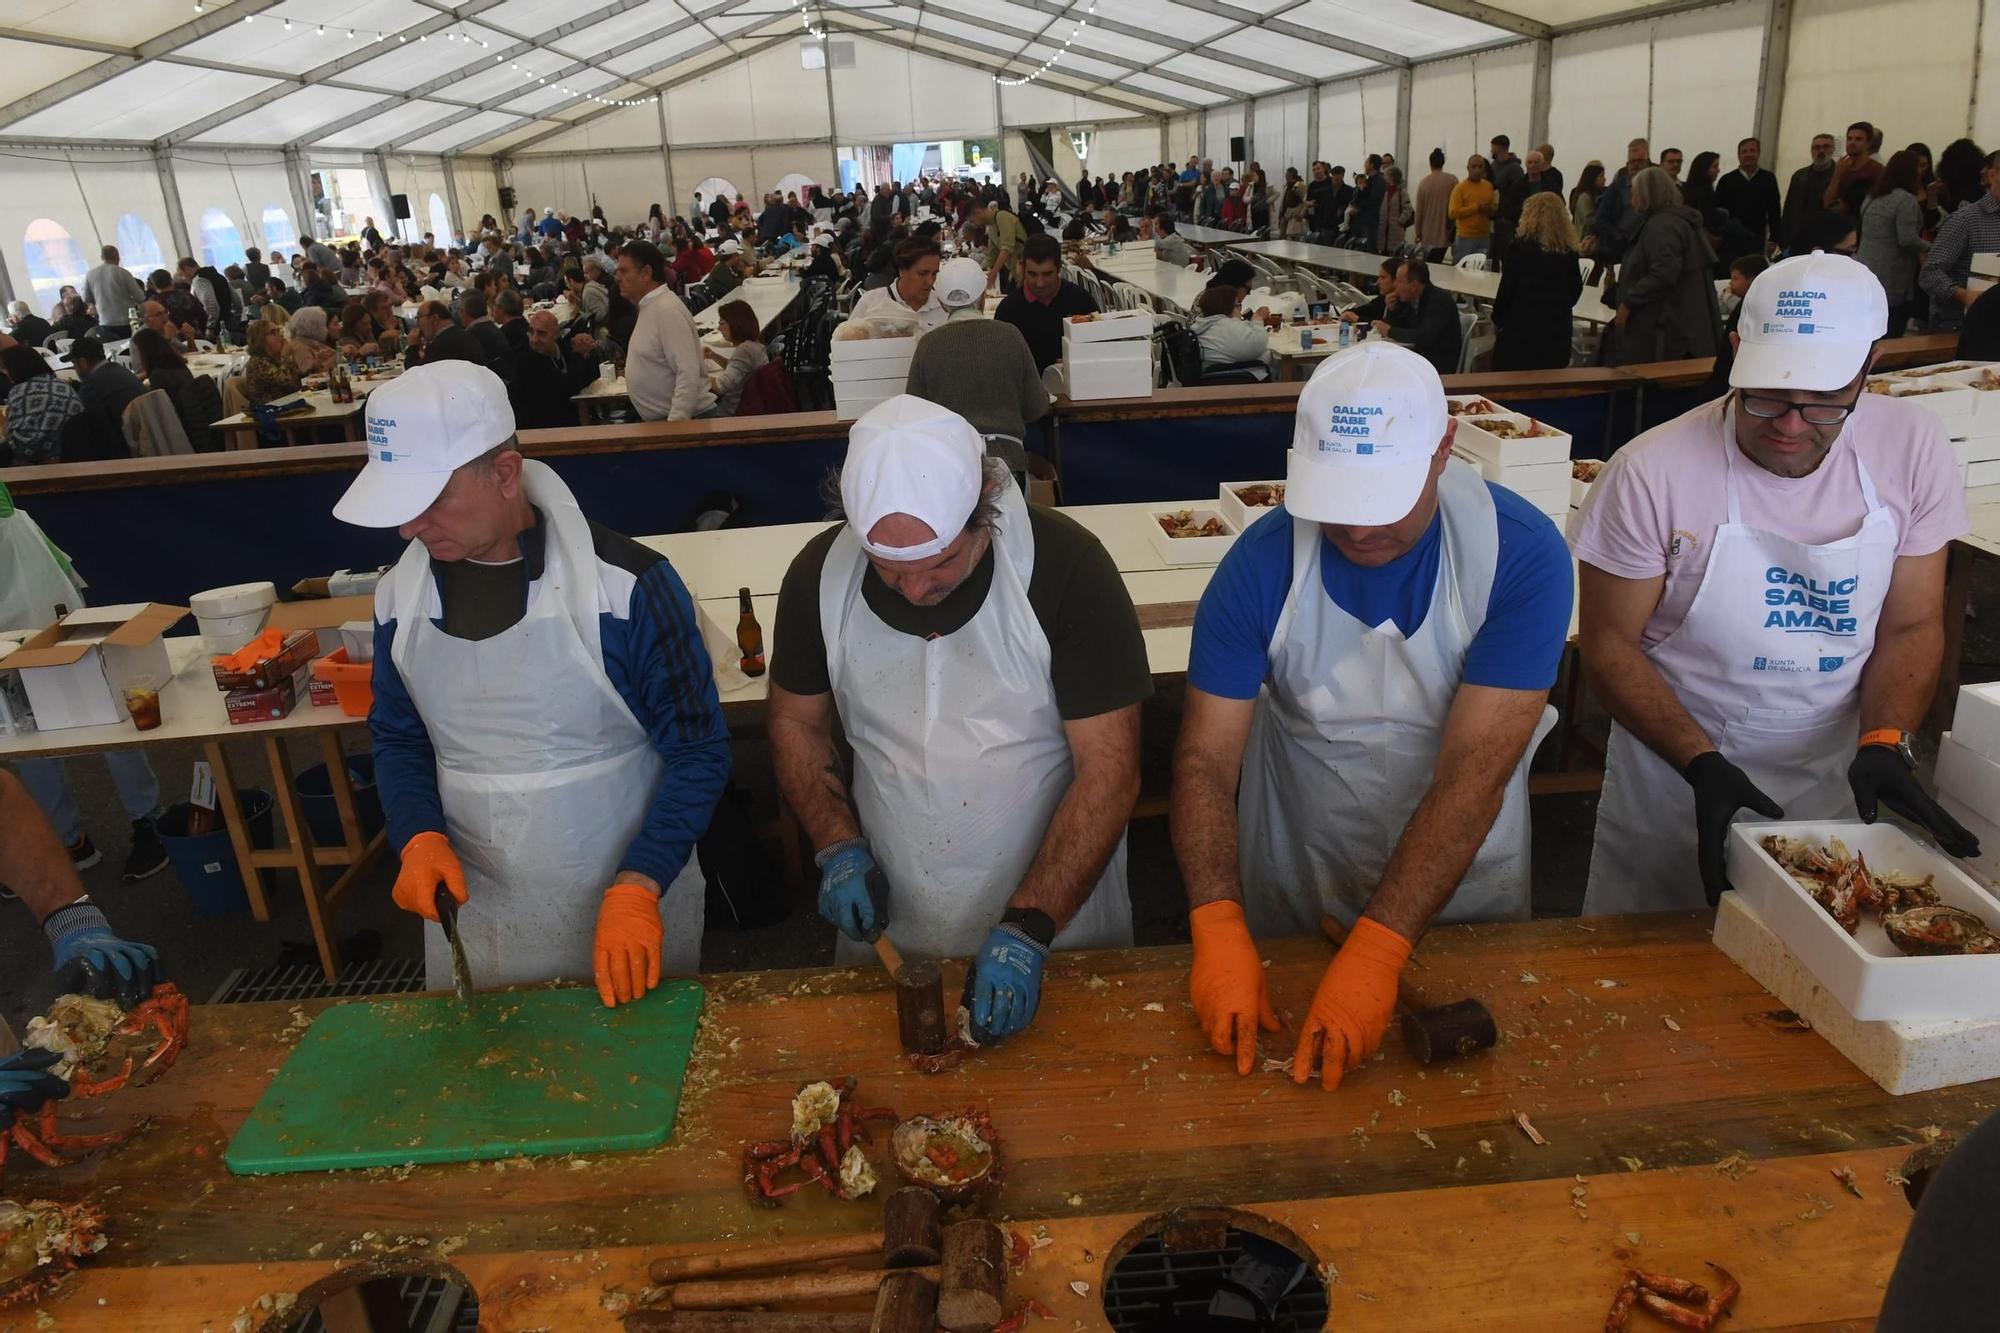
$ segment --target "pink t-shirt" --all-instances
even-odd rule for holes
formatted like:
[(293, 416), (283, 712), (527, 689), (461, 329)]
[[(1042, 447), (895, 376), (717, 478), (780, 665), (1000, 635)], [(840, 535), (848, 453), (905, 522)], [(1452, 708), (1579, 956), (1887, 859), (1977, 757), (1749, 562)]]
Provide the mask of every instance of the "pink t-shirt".
[[(1735, 449), (1730, 394), (1652, 429), (1620, 449), (1589, 489), (1572, 544), (1578, 560), (1623, 578), (1645, 579), (1666, 575), (1662, 596), (1642, 635), (1647, 648), (1668, 636), (1684, 619), (1706, 571), (1717, 527), (1727, 520), (1725, 448)], [(1742, 522), (1808, 544), (1825, 544), (1856, 533), (1866, 513), (1854, 462), (1857, 452), (1898, 529), (1897, 556), (1927, 556), (1969, 531), (1962, 475), (1947, 435), (1936, 417), (1920, 406), (1865, 392), (1824, 462), (1807, 477), (1787, 479), (1771, 474), (1738, 452), (1734, 469)]]

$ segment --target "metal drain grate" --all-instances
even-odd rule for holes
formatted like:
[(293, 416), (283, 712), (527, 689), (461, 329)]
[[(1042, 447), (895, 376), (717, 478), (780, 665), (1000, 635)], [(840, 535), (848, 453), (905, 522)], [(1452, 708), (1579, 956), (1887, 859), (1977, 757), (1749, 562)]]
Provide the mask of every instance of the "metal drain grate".
[[(477, 1333), (479, 1322), (479, 1304), (462, 1285), (442, 1279), (413, 1274), (401, 1280), (399, 1296), (403, 1308), (405, 1333)], [(326, 1326), (318, 1310), (313, 1310), (288, 1333), (326, 1333)]]
[(414, 992), (424, 990), (424, 962), (420, 959), (377, 959), (345, 966), (338, 981), (328, 983), (317, 964), (236, 970), (226, 978), (208, 1002), (212, 1004), (297, 1001), (306, 999), (349, 998)]
[[(1230, 1227), (1224, 1249), (1166, 1252), (1157, 1233), (1138, 1242), (1113, 1270), (1103, 1290), (1104, 1306), (1112, 1327), (1123, 1333), (1136, 1333), (1207, 1314), (1210, 1300), (1242, 1252), (1242, 1243), (1248, 1233)], [(1281, 1301), (1269, 1329), (1278, 1332), (1322, 1330), (1329, 1316), (1325, 1289), (1316, 1273), (1309, 1271)]]

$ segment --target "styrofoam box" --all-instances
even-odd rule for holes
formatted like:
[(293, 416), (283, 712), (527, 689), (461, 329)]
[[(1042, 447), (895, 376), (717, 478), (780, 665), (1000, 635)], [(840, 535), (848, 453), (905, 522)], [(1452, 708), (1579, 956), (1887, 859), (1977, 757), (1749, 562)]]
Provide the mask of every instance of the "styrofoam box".
[(916, 338), (868, 338), (832, 339), (829, 344), (830, 364), (836, 367), (848, 362), (880, 360), (899, 357), (906, 363), (912, 357)]
[(1941, 735), (1933, 779), (1940, 792), (1947, 793), (1990, 822), (2000, 823), (2000, 762), (1958, 741), (1955, 730)]
[(1079, 344), (1150, 337), (1153, 327), (1153, 313), (1146, 310), (1099, 313), (1095, 318), (1080, 322), (1068, 318), (1062, 323), (1064, 342)]
[(1585, 502), (1592, 482), (1580, 480), (1574, 474), (1574, 464), (1578, 462), (1594, 463), (1601, 470), (1604, 465), (1603, 460), (1584, 459), (1572, 461), (1572, 471), (1570, 481), (1570, 498), (1569, 503), (1572, 508), (1580, 508)]
[[(1169, 564), (1208, 565), (1218, 563), (1241, 530), (1221, 514), (1218, 506), (1191, 504), (1147, 510), (1141, 519), (1156, 552)], [(1210, 517), (1221, 517), (1226, 534), (1214, 537), (1170, 538), (1160, 526), (1158, 518), (1178, 515), (1185, 508), (1197, 524), (1205, 523)]]
[(1464, 394), (1462, 395), (1447, 395), (1448, 404), (1461, 408), (1483, 406), (1490, 412), (1498, 412), (1503, 411), (1498, 404), (1482, 395), (1476, 394)]
[(1966, 464), (1964, 470), (1964, 484), (1969, 487), (2000, 484), (2000, 460), (1986, 459)]
[(1947, 380), (1934, 379), (1918, 382), (1895, 380), (1890, 381), (1890, 396), (1915, 404), (1934, 414), (1950, 428), (1962, 425), (1972, 419), (1980, 396), (1978, 392)]
[(1534, 423), (1532, 418), (1512, 412), (1504, 412), (1483, 418), (1460, 416), (1453, 440), (1454, 447), (1482, 459), (1506, 466), (1568, 461), (1573, 441), (1571, 436), (1542, 424), (1542, 434), (1526, 438), (1500, 438), (1483, 429), (1482, 421), (1505, 421), (1524, 427)]
[(1155, 389), (1153, 365), (1148, 359), (1136, 362), (1107, 364), (1092, 363), (1072, 364), (1066, 368), (1068, 396), (1073, 400), (1150, 397)]
[(2000, 764), (2000, 682), (1961, 686), (1958, 694), (1951, 728), (1948, 733), (1959, 746)]
[(1527, 463), (1517, 462), (1502, 463), (1462, 450), (1454, 443), (1453, 456), (1478, 470), (1484, 479), (1520, 492), (1562, 489), (1566, 498), (1569, 479), (1569, 463), (1565, 461)]
[(1218, 503), (1225, 520), (1240, 530), (1247, 529), (1249, 525), (1277, 507), (1276, 503), (1264, 506), (1252, 507), (1244, 503), (1237, 491), (1257, 485), (1283, 485), (1283, 479), (1265, 482), (1245, 481), (1224, 482), (1220, 485)]
[(836, 396), (836, 415), (838, 419), (849, 420), (857, 418), (896, 395), (892, 394), (878, 397), (844, 398)]
[(1973, 428), (1976, 433), (2000, 432), (2000, 389), (1982, 389), (1977, 387), (1989, 370), (2000, 371), (1987, 365), (1967, 370), (1940, 374), (1935, 379), (1947, 380), (1964, 385), (1976, 395), (1972, 408)]
[(1151, 366), (1153, 358), (1152, 345), (1149, 339), (1080, 344), (1065, 349), (1064, 362), (1071, 366), (1100, 365), (1108, 366), (1141, 364)]
[(1995, 434), (1965, 437), (1954, 434), (1951, 440), (1955, 460), (1962, 468), (1972, 464), (2000, 459), (2000, 431)]
[(1886, 378), (1902, 381), (1924, 381), (1940, 375), (1955, 375), (1977, 370), (2000, 363), (1972, 360), (1952, 360), (1952, 361), (1905, 368), (1870, 378)]
[[(885, 362), (864, 362), (835, 370), (831, 381), (836, 394), (844, 394), (849, 397), (865, 397), (888, 396), (904, 392), (908, 379), (908, 368)], [(885, 373), (862, 376), (856, 372), (864, 369), (871, 370), (882, 367)]]
[(1932, 1021), (2000, 1017), (2000, 955), (1907, 956), (1888, 940), (1874, 913), (1866, 912), (1852, 937), (1760, 846), (1762, 836), (1781, 835), (1824, 845), (1835, 837), (1867, 859), (1872, 870), (1934, 876), (1933, 887), (1943, 903), (1969, 911), (1991, 924), (2000, 924), (2000, 901), (1975, 882), (1951, 858), (1886, 822), (1832, 821), (1732, 825), (1726, 852), (1729, 883), (1850, 1016), (1860, 1020)]

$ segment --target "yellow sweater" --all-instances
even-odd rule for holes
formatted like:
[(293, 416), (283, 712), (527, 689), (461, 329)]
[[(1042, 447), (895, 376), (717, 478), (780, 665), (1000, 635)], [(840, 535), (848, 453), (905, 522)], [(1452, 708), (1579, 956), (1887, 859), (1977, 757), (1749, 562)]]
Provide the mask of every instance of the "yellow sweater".
[(1493, 184), (1486, 180), (1475, 182), (1467, 180), (1459, 183), (1452, 190), (1449, 203), (1450, 215), (1456, 225), (1457, 236), (1469, 240), (1485, 239), (1490, 235), (1492, 216), (1487, 210), (1496, 197)]

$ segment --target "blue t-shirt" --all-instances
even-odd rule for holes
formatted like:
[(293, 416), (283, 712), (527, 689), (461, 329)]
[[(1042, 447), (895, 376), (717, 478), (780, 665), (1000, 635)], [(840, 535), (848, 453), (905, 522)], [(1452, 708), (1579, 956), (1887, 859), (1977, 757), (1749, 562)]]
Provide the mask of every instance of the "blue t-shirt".
[[(1555, 682), (1573, 608), (1573, 571), (1568, 549), (1553, 523), (1514, 492), (1488, 482), (1495, 505), (1498, 530), (1497, 564), (1484, 623), (1466, 651), (1463, 682), (1505, 689), (1546, 690)], [(1221, 561), (1200, 602), (1193, 631), (1188, 676), (1190, 684), (1210, 694), (1233, 699), (1254, 699), (1269, 672), (1269, 647), (1291, 585), (1293, 519), (1282, 506), (1251, 525)], [(1322, 583), (1335, 603), (1368, 626), (1392, 619), (1407, 638), (1423, 625), (1436, 584), (1441, 546), (1441, 515), (1411, 550), (1382, 567), (1361, 567), (1350, 562), (1323, 536), (1320, 543)]]

